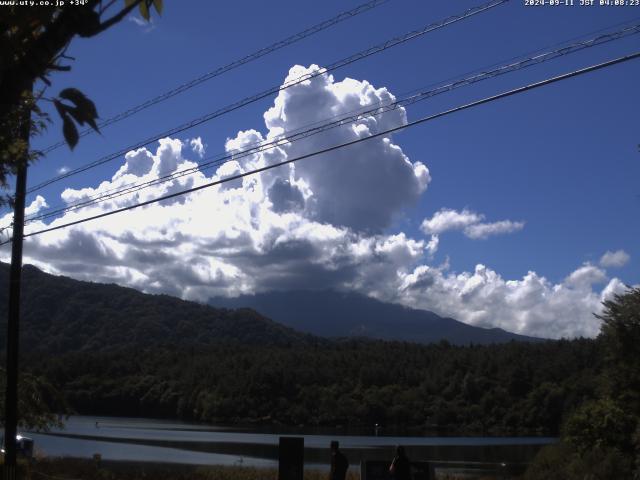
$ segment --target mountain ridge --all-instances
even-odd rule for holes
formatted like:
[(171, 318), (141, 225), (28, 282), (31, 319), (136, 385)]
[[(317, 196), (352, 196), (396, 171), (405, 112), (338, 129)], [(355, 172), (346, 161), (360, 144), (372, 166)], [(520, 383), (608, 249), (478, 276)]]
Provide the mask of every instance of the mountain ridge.
[(210, 305), (227, 308), (247, 307), (255, 310), (279, 323), (300, 331), (323, 337), (367, 337), (375, 339), (416, 342), (426, 344), (445, 340), (451, 343), (462, 345), (471, 343), (478, 344), (501, 343), (513, 340), (535, 342), (543, 339), (516, 334), (499, 328), (484, 328), (472, 326), (449, 317), (443, 317), (427, 310), (420, 310), (398, 304), (388, 303), (354, 292), (341, 292), (333, 290), (299, 290), (274, 292), (240, 296), (235, 298), (215, 297), (209, 300)]
[[(29, 352), (60, 353), (71, 351), (89, 351), (120, 350), (160, 346), (205, 347), (213, 344), (228, 343), (288, 345), (319, 341), (309, 335), (300, 333), (279, 324), (249, 309), (220, 309), (166, 295), (146, 294), (134, 289), (113, 284), (94, 283), (48, 274), (31, 265), (24, 265), (23, 270), (20, 335), (22, 349)], [(8, 305), (8, 288), (9, 266), (0, 262), (0, 315), (5, 319)], [(0, 341), (4, 349), (6, 329), (0, 328)]]
[[(72, 351), (100, 351), (163, 346), (197, 348), (223, 343), (255, 345), (266, 344), (285, 346), (323, 343), (329, 337), (354, 338), (422, 343), (435, 343), (444, 340), (456, 345), (501, 343), (513, 340), (535, 341), (540, 339), (520, 336), (503, 330), (474, 327), (450, 318), (441, 317), (431, 312), (383, 302), (360, 294), (334, 291), (303, 291), (283, 292), (214, 300), (217, 306), (188, 301), (166, 295), (147, 294), (128, 287), (77, 280), (67, 277), (48, 274), (31, 265), (24, 265), (23, 270), (23, 290), (21, 312), (21, 346), (30, 352), (57, 353)], [(0, 262), (0, 315), (6, 318), (9, 266)], [(0, 342), (4, 345), (5, 329), (0, 329)]]

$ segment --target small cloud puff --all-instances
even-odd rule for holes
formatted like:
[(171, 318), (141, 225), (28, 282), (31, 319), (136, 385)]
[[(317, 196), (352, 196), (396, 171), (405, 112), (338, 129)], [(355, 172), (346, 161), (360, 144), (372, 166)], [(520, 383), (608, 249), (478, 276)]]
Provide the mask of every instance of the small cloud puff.
[(128, 20), (136, 25), (141, 28), (144, 33), (148, 33), (152, 31), (156, 28), (156, 24), (153, 18), (150, 18), (148, 21), (140, 17), (133, 15), (129, 15)]
[(623, 267), (628, 263), (630, 259), (630, 255), (623, 250), (618, 250), (614, 252), (608, 250), (601, 258), (599, 263), (603, 267), (608, 268), (612, 268)]
[(524, 222), (516, 222), (509, 220), (505, 220), (489, 223), (482, 222), (485, 216), (466, 209), (459, 212), (455, 210), (443, 208), (437, 212), (430, 218), (424, 220), (421, 225), (421, 230), (426, 234), (435, 235), (454, 230), (462, 230), (466, 237), (473, 239), (485, 239), (491, 236), (515, 232), (524, 229)]
[(193, 152), (196, 153), (201, 159), (204, 155), (205, 151), (205, 146), (202, 141), (201, 137), (197, 137), (190, 140), (189, 144)]
[(450, 230), (461, 230), (470, 225), (476, 224), (482, 220), (483, 216), (475, 213), (466, 209), (461, 212), (451, 209), (444, 208), (437, 212), (429, 219), (425, 219), (421, 225), (421, 230), (426, 234), (440, 234)]

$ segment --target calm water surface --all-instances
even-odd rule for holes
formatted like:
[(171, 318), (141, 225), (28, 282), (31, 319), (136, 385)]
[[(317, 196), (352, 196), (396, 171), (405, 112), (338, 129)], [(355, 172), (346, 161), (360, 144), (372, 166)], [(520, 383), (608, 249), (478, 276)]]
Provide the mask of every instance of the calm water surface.
[[(36, 450), (48, 456), (90, 458), (97, 452), (106, 460), (158, 462), (199, 465), (244, 465), (277, 467), (279, 437), (290, 434), (276, 428), (267, 433), (220, 426), (209, 426), (162, 420), (104, 417), (74, 416), (69, 418), (63, 429), (55, 429), (48, 433), (27, 433), (34, 439)], [(395, 445), (405, 445), (411, 458), (418, 460), (431, 459), (524, 462), (530, 461), (540, 447), (556, 440), (548, 437), (459, 437), (346, 435), (340, 432), (333, 434), (295, 434), (304, 438), (305, 450), (305, 463), (309, 466), (322, 467), (327, 465), (329, 457), (328, 447), (331, 440), (339, 440), (351, 463), (356, 466), (364, 459), (391, 459)]]

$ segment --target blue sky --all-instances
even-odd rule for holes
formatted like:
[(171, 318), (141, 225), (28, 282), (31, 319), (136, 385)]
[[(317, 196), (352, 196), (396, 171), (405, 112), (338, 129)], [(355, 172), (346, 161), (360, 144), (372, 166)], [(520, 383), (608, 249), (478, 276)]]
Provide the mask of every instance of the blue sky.
[[(472, 306), (461, 291), (446, 302), (435, 301), (441, 290), (404, 294), (409, 275), (419, 285), (417, 265), (433, 267), (441, 281), (440, 288), (466, 289), (453, 280), (468, 272), (471, 279), (481, 263), (505, 281), (521, 281), (532, 271), (549, 284), (533, 303), (549, 301), (551, 293), (583, 266), (591, 267), (589, 286), (573, 292), (586, 311), (598, 304), (612, 279), (628, 284), (639, 284), (640, 132), (638, 128), (640, 61), (636, 60), (414, 127), (394, 135), (392, 140), (411, 161), (426, 165), (430, 178), (427, 189), (401, 202), (377, 235), (403, 235), (426, 244), (432, 237), (420, 224), (445, 209), (483, 217), (474, 223), (512, 222), (511, 232), (478, 239), (464, 234), (464, 226), (440, 231), (438, 247), (400, 265), (390, 276), (402, 280), (393, 292), (365, 281), (337, 277), (336, 285), (449, 315), (483, 326), (495, 324), (516, 331), (553, 336), (594, 334), (594, 325), (562, 327), (541, 326), (539, 318), (557, 316), (548, 321), (562, 322), (563, 310), (526, 303), (537, 312), (509, 324), (507, 312), (487, 311), (490, 296), (480, 305)], [(76, 58), (72, 72), (53, 76), (54, 92), (70, 85), (81, 89), (94, 100), (103, 119), (360, 3), (356, 1), (282, 2), (166, 2), (163, 17), (154, 16), (151, 24), (127, 20), (98, 38), (74, 41), (68, 53)], [(62, 167), (73, 168), (254, 93), (281, 84), (292, 66), (326, 65), (372, 45), (484, 3), (477, 1), (435, 1), (391, 0), (384, 5), (210, 81), (94, 135), (83, 138), (73, 153), (61, 147), (29, 170), (29, 184), (34, 185), (53, 176)], [(532, 52), (623, 23), (640, 22), (640, 7), (525, 6), (523, 1), (512, 2), (333, 72), (334, 83), (347, 77), (385, 89), (397, 96)], [(502, 91), (639, 50), (640, 35), (636, 35), (465, 88), (407, 107), (408, 121)], [(210, 293), (201, 286), (192, 291), (172, 290), (152, 280), (150, 271), (124, 272), (122, 264), (106, 276), (96, 275), (96, 269), (80, 267), (91, 260), (56, 262), (54, 257), (67, 258), (61, 239), (53, 250), (27, 246), (27, 259), (55, 273), (114, 281), (150, 291), (162, 291), (201, 300)], [(208, 155), (224, 151), (226, 140), (249, 128), (267, 134), (263, 114), (274, 105), (275, 95), (176, 136), (184, 142), (200, 136)], [(58, 205), (63, 189), (95, 188), (103, 181), (109, 181), (124, 162), (120, 159), (37, 192), (51, 205)], [(56, 122), (34, 145), (43, 147), (59, 139), (60, 124)], [(270, 288), (272, 280), (247, 284), (246, 289), (222, 292), (236, 294)], [(355, 199), (362, 196), (355, 173), (347, 187)], [(350, 228), (348, 221), (335, 221), (315, 216), (312, 221)], [(390, 181), (379, 188), (400, 191), (407, 185)], [(614, 261), (600, 263), (603, 253), (621, 251)], [(248, 275), (240, 262), (230, 266)], [(91, 235), (90, 223), (83, 233)]]

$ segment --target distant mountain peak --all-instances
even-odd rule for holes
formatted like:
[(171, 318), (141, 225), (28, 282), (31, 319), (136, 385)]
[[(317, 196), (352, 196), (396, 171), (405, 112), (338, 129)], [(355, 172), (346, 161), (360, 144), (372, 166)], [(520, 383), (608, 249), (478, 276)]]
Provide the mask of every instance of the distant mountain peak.
[(233, 298), (218, 297), (210, 299), (209, 305), (228, 308), (250, 307), (277, 322), (300, 331), (324, 337), (367, 337), (376, 339), (406, 341), (421, 343), (432, 343), (445, 340), (453, 344), (486, 344), (513, 341), (537, 341), (541, 339), (519, 335), (497, 328), (482, 328), (469, 325), (451, 318), (442, 317), (430, 311), (411, 308), (403, 305), (383, 302), (356, 292), (329, 290), (296, 290), (292, 291), (278, 291), (241, 296)]

